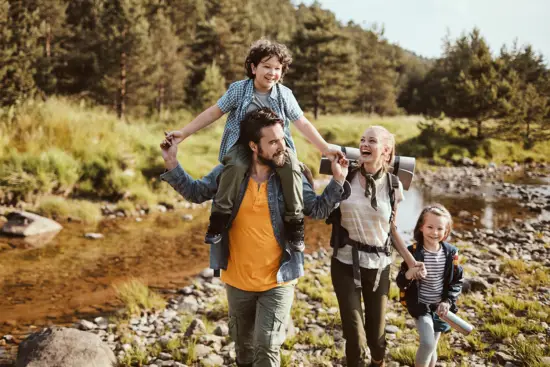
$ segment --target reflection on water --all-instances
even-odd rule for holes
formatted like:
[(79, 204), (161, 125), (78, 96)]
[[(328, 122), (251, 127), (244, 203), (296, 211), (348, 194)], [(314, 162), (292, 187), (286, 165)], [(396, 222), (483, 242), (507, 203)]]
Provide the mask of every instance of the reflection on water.
[[(415, 187), (411, 187), (410, 191), (405, 191), (405, 200), (399, 206), (397, 220), (397, 224), (400, 231), (406, 240), (410, 240), (417, 219), (423, 207), (435, 203), (439, 203), (445, 206), (452, 214), (455, 222), (455, 228), (473, 229), (475, 227), (479, 227), (491, 229), (497, 229), (509, 225), (516, 218), (533, 218), (538, 215), (525, 208), (521, 207), (516, 199), (496, 197), (495, 189), (488, 187), (480, 187), (476, 195), (472, 194), (465, 196), (450, 196), (439, 194), (433, 194), (428, 190), (421, 190)], [(458, 214), (463, 210), (467, 211), (473, 215), (478, 217), (479, 221), (474, 224), (470, 223), (464, 223), (458, 218)], [(541, 216), (545, 217), (549, 214), (546, 213)]]

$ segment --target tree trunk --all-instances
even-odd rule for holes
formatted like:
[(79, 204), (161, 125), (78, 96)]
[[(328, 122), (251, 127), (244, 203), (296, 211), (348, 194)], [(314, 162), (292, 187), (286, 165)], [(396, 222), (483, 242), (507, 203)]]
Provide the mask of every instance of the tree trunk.
[(118, 96), (117, 111), (117, 115), (119, 119), (123, 119), (125, 114), (125, 106), (126, 84), (126, 53), (122, 52), (121, 56), (120, 67), (120, 80)]
[(47, 59), (50, 59), (51, 55), (51, 40), (52, 36), (51, 33), (51, 25), (48, 23), (47, 22), (46, 29), (46, 40), (45, 51)]
[(477, 139), (480, 140), (483, 138), (482, 126), (482, 122), (483, 121), (479, 120), (477, 122)]
[(160, 81), (158, 87), (157, 103), (156, 107), (158, 115), (160, 116), (162, 112), (163, 108), (164, 100), (165, 88), (164, 81)]

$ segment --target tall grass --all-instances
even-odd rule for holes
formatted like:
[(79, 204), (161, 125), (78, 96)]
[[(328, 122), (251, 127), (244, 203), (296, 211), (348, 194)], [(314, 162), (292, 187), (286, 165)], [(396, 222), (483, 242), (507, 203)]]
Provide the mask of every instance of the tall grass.
[(118, 298), (124, 303), (126, 311), (131, 315), (138, 314), (142, 310), (154, 309), (159, 310), (164, 309), (166, 305), (166, 301), (159, 295), (151, 290), (143, 283), (137, 279), (132, 279), (127, 282), (119, 285), (114, 286)]
[[(99, 198), (116, 201), (123, 198), (139, 204), (150, 205), (175, 193), (167, 189), (157, 179), (164, 167), (159, 146), (164, 131), (180, 128), (192, 120), (194, 114), (184, 111), (165, 115), (161, 118), (152, 117), (122, 121), (104, 107), (91, 106), (62, 98), (50, 98), (46, 101), (28, 101), (19, 106), (0, 110), (0, 200), (15, 202), (19, 200), (36, 201), (43, 195), (62, 195), (75, 198)], [(439, 130), (420, 130), (417, 123), (423, 119), (417, 116), (377, 117), (354, 115), (323, 116), (312, 122), (328, 142), (346, 146), (356, 147), (364, 130), (370, 125), (382, 125), (396, 135), (398, 153), (434, 159), (443, 163), (466, 156), (473, 157), (482, 163), (490, 161), (498, 162), (521, 161), (526, 159), (543, 160), (550, 156), (550, 144), (540, 142), (527, 152), (520, 144), (493, 140), (474, 142), (449, 132), (449, 122), (443, 121)], [(225, 117), (210, 127), (193, 135), (180, 145), (178, 158), (193, 177), (202, 176), (218, 163), (218, 155)], [(292, 125), (291, 130), (296, 143), (299, 158), (311, 168), (314, 174), (318, 173), (320, 154)]]

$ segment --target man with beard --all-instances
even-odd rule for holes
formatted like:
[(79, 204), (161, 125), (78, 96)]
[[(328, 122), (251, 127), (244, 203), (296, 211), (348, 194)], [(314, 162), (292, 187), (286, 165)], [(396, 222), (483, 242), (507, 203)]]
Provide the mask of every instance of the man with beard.
[[(286, 326), (294, 296), (294, 289), (298, 278), (304, 274), (303, 253), (289, 250), (284, 239), (284, 201), (279, 177), (274, 172), (274, 168), (282, 166), (287, 158), (283, 122), (270, 108), (262, 108), (246, 115), (242, 122), (239, 143), (248, 147), (252, 158), (248, 173), (240, 188), (238, 197), (229, 222), (220, 242), (211, 245), (210, 264), (212, 269), (222, 269), (221, 280), (225, 282), (229, 309), (229, 322), (230, 334), (235, 343), (237, 366), (271, 367), (280, 365), (280, 348), (286, 338)], [(161, 145), (167, 171), (160, 177), (189, 201), (199, 203), (214, 198), (217, 188), (217, 179), (223, 168), (221, 164), (200, 180), (193, 180), (176, 161), (177, 145), (165, 140)], [(343, 158), (332, 162), (333, 179), (318, 197), (307, 179), (303, 178), (304, 214), (314, 218), (326, 218), (339, 202), (347, 198), (350, 193), (349, 183), (345, 181), (348, 169), (348, 161)]]

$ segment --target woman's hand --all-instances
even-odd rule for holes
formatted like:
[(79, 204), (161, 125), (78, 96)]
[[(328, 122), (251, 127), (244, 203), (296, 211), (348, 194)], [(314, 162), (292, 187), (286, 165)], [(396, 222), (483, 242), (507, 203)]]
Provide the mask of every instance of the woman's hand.
[(345, 180), (348, 173), (349, 162), (350, 161), (345, 158), (342, 158), (338, 159), (332, 160), (331, 167), (333, 174), (334, 179), (341, 184), (343, 184)]

